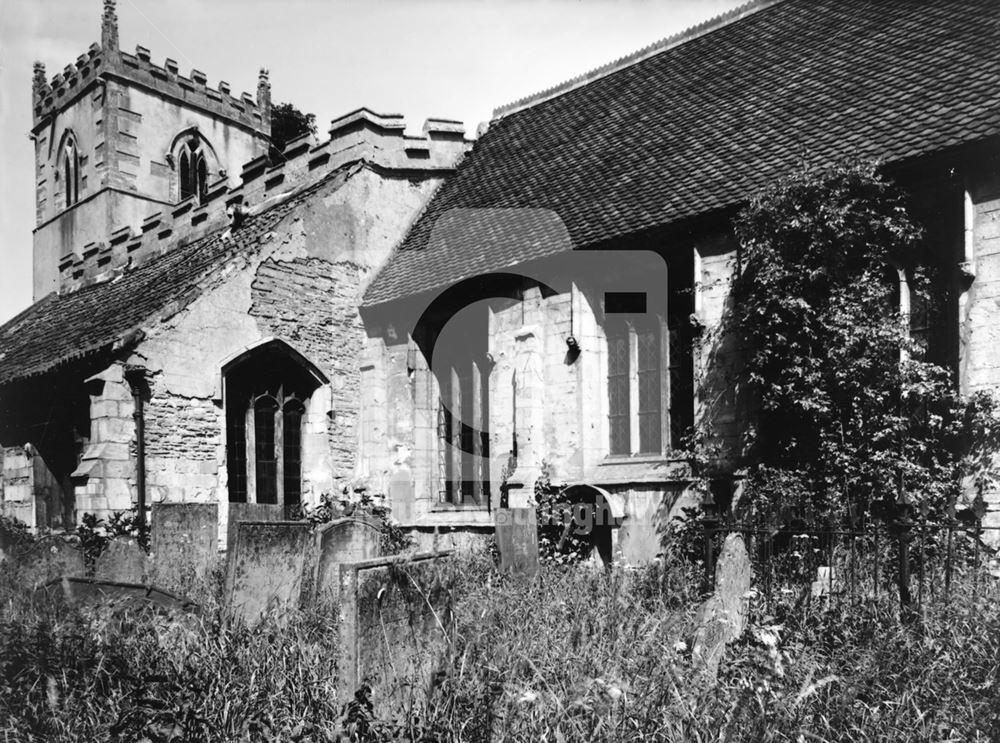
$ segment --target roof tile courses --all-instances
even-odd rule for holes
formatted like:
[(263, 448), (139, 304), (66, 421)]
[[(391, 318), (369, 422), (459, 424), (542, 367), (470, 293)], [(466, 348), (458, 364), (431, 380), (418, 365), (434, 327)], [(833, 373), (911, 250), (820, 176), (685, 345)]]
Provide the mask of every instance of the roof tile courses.
[(436, 219), (452, 208), (534, 207), (552, 209), (565, 222), (576, 248), (735, 204), (805, 159), (819, 163), (846, 156), (880, 157), (891, 162), (1000, 134), (1000, 5), (991, 0), (785, 0), (581, 86), (495, 120), (453, 178), (444, 185), (368, 291), (364, 304), (373, 305), (438, 288), (473, 274), (472, 254), (476, 271), (498, 270), (535, 255), (498, 241), (485, 251), (478, 234), (459, 242), (429, 241)]

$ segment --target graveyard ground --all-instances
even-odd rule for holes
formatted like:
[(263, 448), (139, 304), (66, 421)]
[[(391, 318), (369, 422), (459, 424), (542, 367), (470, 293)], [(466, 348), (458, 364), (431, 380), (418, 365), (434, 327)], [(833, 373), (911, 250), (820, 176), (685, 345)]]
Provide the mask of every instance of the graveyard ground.
[(489, 552), (444, 561), (433, 580), (450, 595), (451, 616), (433, 659), (430, 697), (422, 703), (416, 693), (400, 698), (390, 714), (368, 715), (364, 699), (347, 706), (336, 695), (338, 653), (336, 624), (329, 612), (300, 612), (267, 619), (252, 630), (227, 620), (218, 599), (222, 592), (217, 578), (202, 586), (203, 613), (183, 620), (114, 608), (32, 607), (4, 575), (0, 619), (0, 734), (5, 741), (155, 741), (509, 740), (804, 741), (983, 741), (1000, 739), (1000, 590), (991, 582), (958, 577), (950, 604), (928, 603), (920, 620), (902, 627), (891, 594), (877, 601), (820, 603), (796, 609), (792, 598), (765, 614), (753, 603), (748, 631), (729, 650), (714, 685), (699, 672), (688, 651), (698, 602), (699, 567), (670, 556), (660, 565), (633, 571), (544, 566), (534, 579), (499, 575)]

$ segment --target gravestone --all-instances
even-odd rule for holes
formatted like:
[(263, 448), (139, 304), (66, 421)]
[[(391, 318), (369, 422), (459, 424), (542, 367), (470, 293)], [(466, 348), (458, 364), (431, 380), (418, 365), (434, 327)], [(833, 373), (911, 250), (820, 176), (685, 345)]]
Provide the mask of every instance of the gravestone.
[(397, 557), (383, 557), (356, 563), (346, 563), (339, 566), (340, 579), (339, 604), (341, 657), (338, 666), (338, 698), (351, 700), (362, 687), (370, 687), (375, 718), (390, 714), (402, 704), (423, 701), (413, 698), (414, 694), (428, 689), (434, 673), (439, 670), (435, 662), (446, 639), (449, 593), (436, 578), (440, 562), (450, 556), (450, 552), (415, 553), (402, 561)]
[(284, 506), (278, 504), (248, 503), (231, 502), (227, 504), (228, 512), (226, 549), (230, 551), (235, 543), (237, 529), (239, 522), (275, 522), (284, 520)]
[(710, 682), (714, 683), (726, 646), (742, 634), (746, 626), (752, 575), (752, 571), (748, 553), (742, 535), (730, 533), (726, 538), (716, 566), (715, 577), (715, 588), (713, 594), (700, 608), (695, 621), (698, 626), (692, 645), (692, 654), (695, 661)]
[(168, 591), (185, 595), (195, 592), (202, 587), (212, 568), (216, 564), (218, 551), (218, 509), (216, 504), (170, 503), (158, 503), (152, 508), (151, 521), (151, 555), (152, 561), (151, 582)]
[(33, 546), (16, 556), (20, 583), (28, 588), (33, 588), (59, 577), (84, 577), (87, 571), (84, 555), (77, 545), (60, 536), (49, 536), (39, 539)]
[(231, 550), (227, 564), (226, 591), (232, 615), (249, 624), (255, 624), (266, 614), (273, 612), (279, 621), (286, 610), (297, 608), (311, 596), (315, 559), (315, 549), (311, 524), (303, 522), (241, 522), (238, 526), (235, 541), (235, 548)]
[(364, 561), (381, 556), (381, 528), (379, 524), (368, 520), (349, 518), (343, 518), (324, 524), (317, 528), (316, 539), (319, 554), (316, 581), (316, 598), (320, 603), (335, 604), (339, 585), (339, 565), (343, 563)]
[(102, 554), (95, 560), (94, 578), (99, 581), (103, 581), (140, 584), (147, 582), (149, 565), (148, 555), (133, 537), (115, 536), (109, 543)]
[(539, 563), (538, 555), (537, 516), (534, 508), (506, 508), (497, 510), (495, 518), (496, 541), (500, 557), (500, 569), (511, 573), (532, 575), (537, 572)]

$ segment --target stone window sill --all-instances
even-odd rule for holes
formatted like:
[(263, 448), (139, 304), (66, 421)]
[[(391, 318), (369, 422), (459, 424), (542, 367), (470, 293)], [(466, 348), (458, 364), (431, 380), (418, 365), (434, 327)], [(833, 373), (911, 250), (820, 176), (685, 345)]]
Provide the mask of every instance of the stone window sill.
[(430, 513), (470, 512), (488, 511), (487, 506), (474, 504), (455, 504), (440, 503), (433, 505), (430, 509)]
[(653, 454), (615, 455), (607, 455), (604, 459), (597, 463), (597, 467), (659, 464), (666, 465), (675, 465), (686, 464), (690, 461), (690, 457), (685, 455), (677, 455), (671, 454), (665, 455)]

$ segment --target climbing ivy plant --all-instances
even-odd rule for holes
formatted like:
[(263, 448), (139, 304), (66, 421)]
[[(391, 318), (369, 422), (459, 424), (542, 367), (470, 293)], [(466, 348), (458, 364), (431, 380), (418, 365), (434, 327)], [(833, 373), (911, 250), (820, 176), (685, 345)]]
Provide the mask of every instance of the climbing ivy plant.
[[(1000, 421), (996, 399), (984, 393), (960, 395), (952, 371), (928, 361), (925, 345), (910, 336), (907, 314), (901, 310), (899, 272), (904, 271), (912, 301), (931, 308), (942, 303), (933, 290), (932, 271), (923, 266), (923, 232), (906, 208), (905, 196), (881, 175), (875, 162), (854, 162), (826, 170), (803, 169), (752, 199), (734, 220), (740, 253), (728, 309), (719, 327), (706, 339), (718, 355), (738, 359), (737, 364), (718, 364), (728, 371), (702, 379), (703, 400), (726, 395), (744, 411), (742, 449), (733, 461), (746, 475), (741, 505), (761, 515), (802, 508), (834, 518), (875, 514), (904, 499), (927, 513), (944, 514), (964, 497), (978, 498), (995, 483), (995, 453), (1000, 450)], [(699, 431), (699, 457), (704, 463), (718, 457), (717, 416), (705, 415)]]

